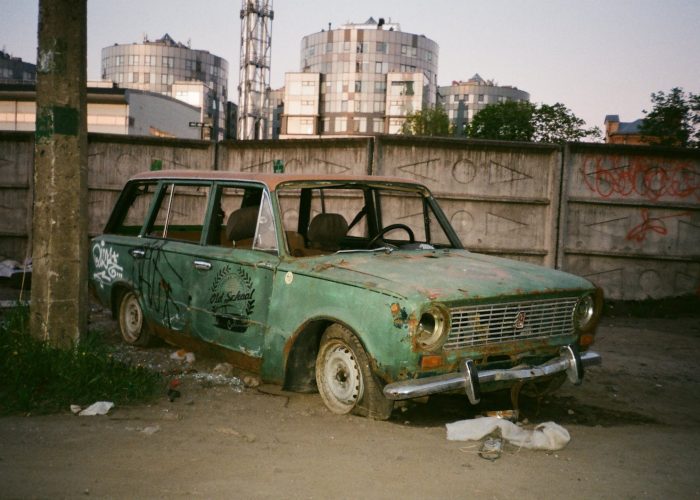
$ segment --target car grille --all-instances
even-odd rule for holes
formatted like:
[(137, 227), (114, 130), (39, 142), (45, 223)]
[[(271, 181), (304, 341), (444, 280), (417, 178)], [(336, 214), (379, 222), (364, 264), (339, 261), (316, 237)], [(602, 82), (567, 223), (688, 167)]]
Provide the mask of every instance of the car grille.
[(537, 339), (574, 334), (573, 313), (577, 300), (576, 296), (562, 299), (541, 300), (460, 307), (451, 310), (451, 330), (444, 346), (444, 350), (450, 350), (501, 343), (524, 339)]

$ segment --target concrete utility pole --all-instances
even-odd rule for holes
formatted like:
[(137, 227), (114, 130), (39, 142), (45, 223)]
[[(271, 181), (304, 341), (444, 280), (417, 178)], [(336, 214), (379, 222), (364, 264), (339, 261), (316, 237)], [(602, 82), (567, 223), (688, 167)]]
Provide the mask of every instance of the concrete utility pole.
[(87, 0), (39, 0), (39, 15), (37, 73), (33, 227), (33, 270), (30, 314), (30, 328), (33, 336), (46, 340), (54, 346), (68, 348), (77, 342), (87, 327), (87, 130), (86, 115), (87, 19)]

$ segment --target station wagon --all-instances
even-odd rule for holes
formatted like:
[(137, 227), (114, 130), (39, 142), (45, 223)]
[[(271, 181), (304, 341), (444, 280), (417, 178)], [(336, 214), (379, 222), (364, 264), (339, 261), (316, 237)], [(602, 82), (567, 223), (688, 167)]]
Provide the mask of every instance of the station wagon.
[(590, 350), (602, 305), (602, 292), (583, 278), (534, 264), (475, 253), (465, 249), (436, 200), (424, 185), (404, 178), (263, 174), (187, 170), (140, 173), (128, 181), (101, 235), (91, 240), (90, 286), (101, 302), (115, 313), (123, 340), (134, 345), (147, 345), (155, 336), (191, 349), (216, 349), (239, 368), (257, 373), (264, 382), (278, 384), (291, 391), (318, 392), (329, 411), (388, 419), (396, 401), (459, 390), (475, 405), (484, 393), (526, 384), (540, 388), (555, 386), (568, 379), (576, 385), (582, 381), (584, 366), (600, 363), (600, 355)]

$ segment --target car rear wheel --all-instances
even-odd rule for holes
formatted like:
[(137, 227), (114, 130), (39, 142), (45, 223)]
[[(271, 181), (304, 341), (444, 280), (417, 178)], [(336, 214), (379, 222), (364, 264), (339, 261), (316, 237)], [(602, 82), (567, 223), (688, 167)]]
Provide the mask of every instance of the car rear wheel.
[(141, 306), (136, 295), (133, 291), (126, 291), (121, 296), (119, 304), (118, 319), (120, 332), (125, 342), (131, 345), (142, 346), (146, 346), (152, 343), (153, 338), (146, 324)]
[(372, 373), (367, 355), (358, 339), (346, 328), (338, 324), (332, 324), (323, 334), (316, 364), (316, 379), (319, 392), (324, 402), (331, 412), (338, 414), (352, 413), (380, 420), (388, 419), (393, 408), (393, 401), (386, 399), (383, 394), (379, 383)]

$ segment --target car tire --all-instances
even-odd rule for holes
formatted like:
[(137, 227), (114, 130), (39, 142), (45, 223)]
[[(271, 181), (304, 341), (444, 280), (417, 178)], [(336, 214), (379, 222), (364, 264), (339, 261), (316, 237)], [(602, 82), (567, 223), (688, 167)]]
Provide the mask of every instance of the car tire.
[(138, 346), (147, 346), (153, 344), (153, 337), (146, 323), (141, 305), (136, 294), (132, 291), (128, 290), (121, 295), (119, 303), (118, 318), (119, 330), (124, 341), (128, 344)]
[(379, 420), (385, 420), (389, 418), (394, 405), (392, 401), (384, 397), (380, 384), (372, 373), (368, 356), (356, 336), (341, 324), (334, 324), (327, 328), (322, 337), (316, 363), (316, 379), (319, 392), (323, 401), (330, 411), (336, 414), (346, 414), (351, 413)]

